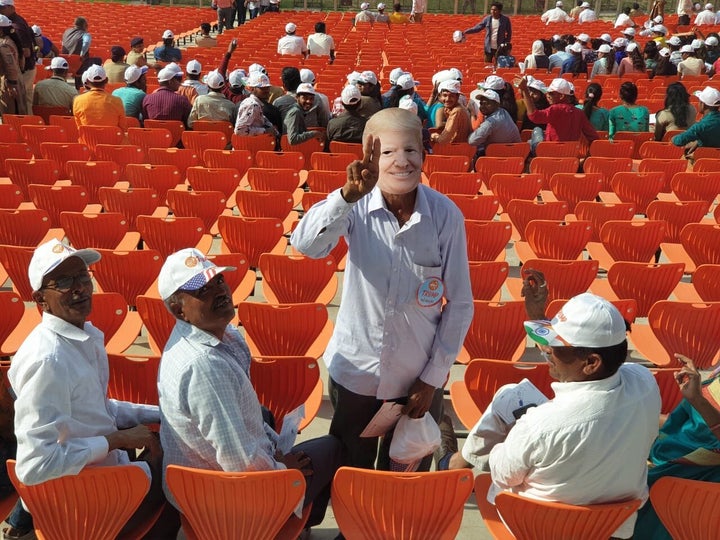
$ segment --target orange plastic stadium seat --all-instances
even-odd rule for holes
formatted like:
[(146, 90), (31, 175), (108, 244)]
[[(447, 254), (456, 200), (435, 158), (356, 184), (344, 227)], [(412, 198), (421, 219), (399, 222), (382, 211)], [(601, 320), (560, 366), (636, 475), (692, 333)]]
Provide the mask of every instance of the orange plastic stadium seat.
[(112, 292), (95, 292), (92, 299), (92, 310), (88, 320), (97, 328), (103, 332), (105, 347), (108, 353), (120, 354), (131, 346), (140, 333), (142, 323), (137, 313), (128, 311), (128, 306), (121, 294)]
[(468, 172), (464, 173), (456, 172), (444, 172), (434, 171), (429, 176), (429, 185), (434, 189), (445, 194), (459, 194), (474, 195), (480, 192), (482, 185), (482, 179), (478, 173)]
[(184, 123), (179, 120), (160, 120), (144, 119), (144, 128), (163, 128), (170, 131), (172, 139), (171, 146), (175, 146), (180, 142), (182, 134), (185, 129)]
[(642, 159), (642, 158), (639, 152), (640, 148), (644, 142), (653, 140), (655, 135), (651, 132), (641, 132), (619, 131), (614, 134), (613, 140), (629, 140), (633, 142), (634, 146), (633, 159)]
[(222, 191), (189, 191), (178, 189), (167, 191), (167, 202), (174, 215), (178, 217), (197, 217), (201, 219), (204, 225), (206, 233), (214, 234), (215, 230), (215, 225), (219, 216), (226, 208), (227, 199)]
[(79, 136), (77, 125), (74, 117), (71, 113), (62, 115), (58, 114), (54, 114), (49, 117), (48, 125), (59, 126), (64, 128), (71, 140), (77, 140)]
[(7, 169), (7, 174), (14, 184), (18, 186), (23, 195), (23, 200), (28, 201), (29, 199), (28, 184), (38, 184), (53, 185), (59, 178), (60, 174), (60, 170), (58, 166), (54, 161), (46, 159), (38, 159), (34, 160), (26, 159), (5, 159), (5, 165)]
[(450, 193), (446, 195), (452, 200), (461, 211), (466, 220), (492, 220), (499, 211), (499, 198), (491, 194), (487, 195), (476, 195), (454, 194)]
[(21, 133), (21, 127), (24, 125), (44, 125), (44, 121), (42, 117), (35, 115), (25, 115), (7, 114), (3, 114), (3, 123), (13, 126), (16, 130)]
[(122, 214), (111, 212), (96, 213), (70, 212), (60, 212), (60, 223), (72, 246), (77, 249), (90, 248), (97, 249), (130, 250), (137, 248), (140, 238), (139, 232), (129, 232), (127, 221)]
[(165, 204), (167, 197), (167, 191), (176, 187), (182, 183), (182, 178), (178, 168), (174, 165), (129, 164), (126, 166), (126, 176), (132, 187), (151, 188), (157, 193), (160, 204)]
[[(635, 208), (637, 213), (645, 214), (648, 204), (657, 198), (658, 193), (662, 190), (665, 181), (663, 172), (617, 172), (613, 177), (611, 181), (611, 187), (621, 202), (627, 202), (632, 203)], [(605, 200), (605, 196), (601, 197)]]
[(6, 340), (19, 324), (25, 312), (25, 308), (22, 299), (18, 294), (12, 291), (0, 291), (0, 309), (2, 309), (3, 316), (0, 320), (0, 357), (6, 357), (14, 354), (17, 350), (8, 350), (3, 346)]
[(357, 159), (356, 155), (353, 153), (336, 153), (314, 152), (310, 157), (310, 169), (334, 171), (341, 171), (345, 172), (349, 164)]
[(90, 150), (92, 156), (97, 157), (96, 152), (96, 148), (98, 144), (113, 145), (118, 145), (122, 143), (125, 137), (124, 132), (119, 128), (115, 126), (97, 126), (83, 125), (78, 128), (79, 137), (79, 141), (87, 145)]
[(529, 222), (535, 220), (542, 220), (563, 221), (569, 212), (569, 207), (567, 203), (563, 201), (547, 202), (539, 202), (532, 200), (514, 199), (509, 202), (506, 208), (508, 215), (514, 226), (520, 240), (526, 240), (526, 227)]
[(335, 273), (337, 265), (334, 259), (329, 256), (319, 259), (315, 259), (299, 256), (264, 253), (259, 258), (259, 269), (262, 275), (262, 286), (263, 294), (267, 302), (276, 304), (318, 302), (327, 305), (333, 300), (338, 288), (338, 281)]
[[(291, 168), (253, 168), (247, 169), (247, 181), (251, 189), (255, 191), (276, 191), (291, 192), (293, 200), (293, 207), (297, 206), (301, 201), (303, 194), (303, 189), (300, 187), (303, 181), (299, 172)], [(343, 179), (347, 175), (343, 172)]]
[(402, 538), (406, 540), (418, 540), (431, 538), (442, 539), (455, 538), (460, 528), (464, 506), (472, 490), (472, 472), (468, 470), (438, 471), (430, 473), (401, 473), (340, 467), (332, 483), (333, 510), (341, 533), (348, 539), (380, 540), (391, 538)]
[(28, 124), (20, 127), (20, 133), (23, 141), (30, 146), (36, 159), (41, 158), (41, 148), (40, 144), (43, 142), (55, 142), (64, 143), (73, 141), (70, 136), (64, 128), (59, 126), (52, 126)]
[(562, 260), (572, 260), (581, 259), (583, 251), (592, 234), (592, 224), (588, 221), (574, 221), (532, 220), (526, 226), (525, 231), (527, 242), (517, 241), (514, 246), (516, 253), (521, 261), (526, 261), (531, 258)]
[(22, 142), (20, 135), (17, 129), (13, 126), (9, 124), (0, 124), (0, 143), (17, 143)]
[(77, 142), (66, 143), (54, 142), (41, 142), (41, 154), (44, 159), (50, 159), (56, 162), (60, 169), (60, 179), (68, 178), (65, 166), (67, 161), (88, 161), (91, 156), (89, 148), (84, 144)]
[(320, 303), (270, 304), (251, 302), (243, 302), (238, 305), (238, 319), (244, 328), (247, 342), (253, 356), (307, 356), (318, 359), (323, 353), (332, 334), (333, 324), (329, 318), (326, 306)]
[(512, 227), (508, 222), (494, 221), (484, 221), (466, 220), (465, 225), (467, 241), (468, 260), (473, 261), (501, 261), (505, 259), (505, 250), (512, 234)]
[(541, 141), (536, 148), (536, 157), (547, 157), (562, 158), (569, 157), (571, 158), (578, 157), (580, 150), (580, 143), (576, 141)]
[(498, 302), (491, 302), (474, 300), (474, 316), (464, 342), (464, 346), (458, 357), (458, 362), (467, 363), (470, 359), (481, 358), (515, 361), (520, 358), (525, 348), (525, 340), (526, 334), (522, 324), (526, 317), (524, 302), (520, 301)]
[(684, 159), (672, 159), (650, 158), (646, 158), (641, 160), (638, 166), (638, 172), (642, 173), (655, 172), (662, 172), (664, 176), (664, 183), (661, 191), (664, 193), (671, 193), (671, 182), (674, 175), (687, 170), (687, 161)]
[(224, 150), (228, 144), (229, 140), (222, 132), (216, 131), (201, 131), (195, 130), (193, 131), (183, 131), (181, 139), (184, 147), (190, 149), (195, 150), (201, 156), (206, 149), (211, 149)]
[[(529, 259), (525, 261), (522, 268), (538, 270), (544, 274), (548, 283), (548, 303), (556, 299), (568, 299), (587, 291), (591, 286), (597, 276), (599, 266), (597, 261), (587, 260), (563, 260), (541, 259)], [(509, 278), (506, 283), (508, 291), (514, 300), (522, 300), (521, 292), (522, 288), (522, 277)]]
[(676, 243), (680, 243), (680, 234), (685, 225), (689, 223), (699, 223), (707, 213), (709, 206), (708, 201), (698, 200), (694, 200), (682, 202), (678, 201), (661, 201), (657, 200), (651, 202), (646, 209), (648, 219), (653, 220), (665, 220), (667, 227), (664, 242)]
[(101, 187), (113, 187), (120, 179), (120, 173), (118, 165), (111, 161), (67, 161), (65, 166), (68, 176), (73, 184), (85, 187), (88, 193), (89, 203), (95, 203), (99, 202), (98, 191)]
[(620, 158), (626, 158), (631, 159), (634, 151), (634, 145), (633, 141), (625, 140), (616, 140), (596, 139), (590, 143), (589, 153), (591, 157)]
[(101, 289), (105, 292), (117, 292), (123, 296), (128, 306), (135, 306), (137, 297), (147, 292), (156, 280), (163, 262), (161, 255), (158, 251), (151, 249), (123, 251), (99, 250), (102, 256), (101, 260), (93, 265), (93, 274)]
[(647, 263), (653, 260), (665, 234), (666, 225), (664, 221), (609, 221), (604, 224), (600, 232), (601, 243), (589, 241), (587, 246), (589, 257), (599, 261), (601, 269), (609, 269), (615, 261), (626, 261)]
[(254, 166), (261, 168), (280, 169), (292, 169), (298, 172), (303, 169), (306, 169), (306, 158), (301, 152), (293, 151), (273, 152), (275, 151), (258, 151), (255, 155), (255, 162)]
[(161, 217), (143, 216), (138, 216), (136, 223), (143, 240), (149, 249), (156, 249), (165, 258), (175, 252), (187, 247), (195, 247), (205, 254), (209, 251), (212, 241), (212, 237), (205, 233), (205, 225), (199, 217), (176, 217), (172, 219), (166, 219)]
[(170, 148), (151, 148), (147, 151), (149, 162), (154, 165), (174, 165), (178, 170), (182, 178), (185, 178), (187, 168), (200, 165), (200, 153), (192, 149), (180, 149), (172, 147)]
[(720, 224), (704, 223), (690, 223), (682, 229), (680, 236), (680, 244), (668, 243), (662, 243), (661, 249), (670, 262), (685, 262), (685, 273), (693, 273), (697, 266), (705, 264), (720, 264)]
[(141, 147), (145, 153), (151, 148), (168, 148), (173, 146), (172, 141), (173, 141), (172, 134), (168, 129), (162, 128), (153, 128), (146, 127), (142, 128), (128, 128), (127, 133), (128, 139), (130, 143)]
[(674, 145), (670, 142), (668, 142), (650, 140), (642, 143), (639, 149), (639, 154), (641, 159), (654, 158), (667, 160), (684, 158), (684, 151), (683, 147)]
[(136, 225), (136, 218), (140, 215), (154, 215), (160, 204), (159, 197), (154, 189), (137, 187), (130, 189), (110, 187), (101, 187), (98, 191), (98, 198), (104, 210), (108, 212), (118, 212), (127, 220), (128, 230), (133, 231), (137, 230)]
[(433, 154), (426, 156), (426, 157), (423, 163), (423, 172), (429, 177), (434, 171), (443, 172), (468, 172), (470, 168), (470, 161), (467, 157), (458, 155), (438, 155)]
[(287, 241), (284, 235), (283, 223), (278, 218), (247, 218), (239, 216), (233, 216), (221, 215), (218, 219), (218, 226), (222, 239), (221, 248), (223, 252), (243, 253), (247, 256), (252, 268), (256, 268), (259, 263), (259, 258), (262, 253), (284, 253), (287, 247)]
[(11, 183), (6, 184), (0, 184), (0, 208), (5, 209), (16, 209), (26, 200), (20, 187)]
[(492, 193), (498, 197), (501, 206), (505, 212), (509, 202), (514, 199), (531, 200), (535, 200), (542, 187), (542, 179), (539, 174), (511, 174), (499, 173), (494, 174), (490, 177), (488, 186)]
[(11, 159), (30, 160), (33, 156), (33, 152), (29, 145), (22, 143), (0, 143), (0, 156), (4, 157), (0, 161), (0, 177), (8, 176), (6, 168), (6, 160)]
[(160, 356), (144, 356), (108, 354), (109, 377), (108, 386), (108, 396), (113, 399), (149, 405), (158, 405), (159, 401), (157, 386), (157, 377), (160, 360)]
[(290, 232), (292, 223), (297, 220), (297, 212), (292, 210), (295, 204), (292, 193), (285, 191), (270, 191), (238, 190), (235, 195), (238, 210), (243, 217), (248, 218), (276, 218), (283, 222), (284, 233)]
[(603, 185), (601, 191), (608, 192), (612, 190), (610, 182), (616, 172), (631, 171), (633, 166), (633, 161), (631, 157), (610, 157), (590, 156), (583, 162), (583, 169), (585, 173), (601, 173), (603, 180)]
[(89, 202), (88, 191), (82, 186), (73, 185), (55, 186), (51, 186), (32, 184), (28, 186), (30, 197), (35, 207), (47, 211), (50, 221), (51, 227), (57, 228), (61, 227), (60, 218), (60, 213), (64, 211), (77, 212), (83, 212)]
[(358, 143), (347, 143), (339, 141), (331, 141), (329, 146), (330, 152), (337, 153), (350, 153), (354, 154), (356, 159), (361, 160), (363, 159), (363, 151), (362, 144)]
[(309, 170), (306, 181), (312, 192), (329, 193), (344, 186), (347, 180), (347, 175), (345, 171), (331, 171)]
[(530, 152), (530, 145), (526, 142), (522, 142), (520, 143), (494, 143), (490, 144), (486, 147), (485, 156), (488, 157), (519, 157), (525, 160)]
[(650, 500), (655, 511), (670, 535), (674, 538), (686, 540), (702, 540), (713, 537), (720, 524), (720, 518), (713, 510), (713, 504), (720, 495), (720, 484), (713, 482), (693, 480), (676, 477), (666, 476), (657, 480), (650, 489)]
[(539, 174), (543, 180), (543, 189), (549, 189), (550, 180), (555, 173), (574, 173), (578, 171), (579, 161), (577, 157), (535, 157), (530, 163), (530, 172)]
[(574, 213), (576, 205), (581, 201), (594, 201), (598, 195), (603, 186), (603, 181), (601, 173), (556, 173), (551, 177), (549, 186), (558, 201), (567, 201), (570, 213)]
[(624, 220), (629, 221), (634, 217), (635, 213), (634, 206), (630, 203), (610, 203), (586, 201), (582, 201), (577, 204), (575, 211), (576, 219), (590, 221), (592, 225), (592, 236), (591, 241), (600, 242), (600, 231), (605, 222), (610, 221), (619, 221)]
[(119, 170), (120, 180), (126, 180), (126, 168), (129, 163), (137, 164), (146, 162), (145, 152), (141, 146), (133, 145), (114, 145), (98, 144), (95, 148), (96, 156), (98, 160), (109, 161), (115, 162)]
[(720, 193), (720, 175), (712, 172), (704, 172), (688, 172), (676, 173), (671, 180), (671, 187), (673, 192), (680, 201), (695, 201), (700, 200), (705, 201), (709, 205), (713, 203)]
[(284, 527), (298, 504), (302, 502), (305, 492), (305, 481), (300, 471), (295, 469), (245, 472), (214, 471), (169, 465), (166, 472), (167, 485), (182, 514), (183, 529), (188, 539), (231, 539), (240, 540), (271, 539), (283, 531), (283, 535), (277, 538), (298, 538), (310, 512), (303, 512), (303, 519), (290, 518), (294, 523), (292, 529)]
[(469, 266), (472, 294), (474, 300), (497, 301), (500, 297), (499, 293), (502, 286), (506, 281), (509, 271), (509, 264), (504, 261), (470, 261)]
[(164, 302), (159, 296), (139, 295), (136, 300), (138, 313), (147, 331), (148, 342), (154, 355), (161, 355), (175, 325), (176, 319), (167, 309)]
[(260, 151), (274, 151), (276, 147), (276, 140), (274, 134), (264, 134), (253, 136), (240, 136), (236, 134), (233, 134), (231, 140), (232, 147), (236, 150), (248, 150), (253, 156)]
[(193, 130), (199, 132), (217, 131), (224, 134), (228, 143), (230, 141), (234, 130), (234, 124), (228, 121), (218, 120), (196, 120), (193, 124)]
[(492, 177), (497, 174), (518, 175), (524, 172), (525, 163), (524, 158), (518, 157), (496, 157), (482, 156), (475, 161), (474, 170), (481, 176), (482, 180), (487, 187), (492, 190)]

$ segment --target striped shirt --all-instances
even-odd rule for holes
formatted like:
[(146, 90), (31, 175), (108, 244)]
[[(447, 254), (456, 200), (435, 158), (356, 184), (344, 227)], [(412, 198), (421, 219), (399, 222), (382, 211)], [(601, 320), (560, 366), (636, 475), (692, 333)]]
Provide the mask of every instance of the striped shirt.
[(191, 105), (187, 98), (176, 93), (167, 87), (160, 87), (151, 94), (149, 94), (143, 99), (142, 108), (143, 119), (172, 120), (180, 120), (186, 124), (191, 110)]

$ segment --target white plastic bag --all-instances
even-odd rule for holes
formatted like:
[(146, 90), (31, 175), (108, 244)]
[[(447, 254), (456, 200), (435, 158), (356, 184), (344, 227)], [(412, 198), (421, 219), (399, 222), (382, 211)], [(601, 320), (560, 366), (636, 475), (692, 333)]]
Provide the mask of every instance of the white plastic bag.
[(457, 30), (456, 29), (453, 33), (453, 41), (456, 43), (461, 43), (465, 41), (465, 37), (462, 32), (463, 31)]
[(422, 418), (415, 419), (405, 415), (401, 416), (395, 428), (389, 451), (390, 458), (395, 462), (408, 465), (417, 465), (424, 457), (431, 454), (440, 447), (441, 435), (439, 426), (427, 411)]

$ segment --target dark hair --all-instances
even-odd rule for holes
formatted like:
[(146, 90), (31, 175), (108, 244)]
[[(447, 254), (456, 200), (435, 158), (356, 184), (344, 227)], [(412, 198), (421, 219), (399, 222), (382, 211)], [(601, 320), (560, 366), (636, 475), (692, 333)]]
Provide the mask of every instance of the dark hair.
[(669, 58), (659, 54), (656, 67), (654, 71), (654, 76), (672, 76), (677, 74), (677, 69), (675, 65), (671, 62)]
[(657, 60), (659, 52), (658, 46), (656, 41), (650, 39), (645, 45), (643, 50), (643, 54), (646, 59)]
[(631, 82), (625, 82), (620, 85), (619, 92), (619, 96), (621, 100), (627, 103), (632, 104), (636, 102), (638, 94), (638, 90), (636, 85)]
[(583, 106), (583, 111), (586, 117), (590, 119), (593, 109), (599, 102), (602, 96), (602, 86), (597, 83), (591, 83), (586, 87), (585, 94), (585, 100)]
[(281, 78), (283, 86), (286, 90), (294, 93), (301, 82), (300, 73), (298, 67), (287, 66), (282, 69)]
[(495, 2), (491, 3), (491, 8), (494, 7), (498, 9), (498, 10), (502, 12), (503, 8), (503, 4), (499, 2)]
[(634, 69), (643, 72), (645, 71), (645, 65), (643, 57), (640, 52), (639, 47), (635, 47), (629, 54), (629, 57), (633, 65)]
[(500, 106), (508, 112), (512, 118), (513, 122), (517, 122), (518, 114), (518, 109), (516, 99), (515, 100), (514, 88), (511, 83), (506, 82), (503, 90), (498, 91), (500, 99)]
[(678, 81), (669, 85), (666, 90), (665, 105), (665, 109), (669, 110), (673, 117), (675, 124), (679, 127), (687, 128), (687, 111), (690, 106), (689, 101), (690, 97), (684, 85)]
[(400, 3), (396, 3), (392, 5), (395, 12), (401, 12), (402, 6)]
[(212, 28), (210, 23), (206, 22), (202, 22), (200, 26), (201, 30), (205, 33), (210, 33), (211, 29)]
[(640, 7), (639, 3), (636, 2), (632, 4), (632, 8), (636, 10), (640, 9)]
[(629, 15), (631, 11), (631, 8), (627, 6), (624, 9), (623, 7), (623, 12), (625, 15)]
[(320, 21), (316, 22), (314, 28), (316, 33), (325, 33), (326, 31), (326, 25), (324, 22)]
[(572, 359), (581, 359), (586, 358), (592, 354), (596, 354), (600, 357), (608, 377), (616, 373), (621, 365), (625, 362), (628, 351), (628, 340), (624, 340), (616, 345), (600, 348), (578, 347), (552, 347), (554, 355), (562, 362), (567, 363)]

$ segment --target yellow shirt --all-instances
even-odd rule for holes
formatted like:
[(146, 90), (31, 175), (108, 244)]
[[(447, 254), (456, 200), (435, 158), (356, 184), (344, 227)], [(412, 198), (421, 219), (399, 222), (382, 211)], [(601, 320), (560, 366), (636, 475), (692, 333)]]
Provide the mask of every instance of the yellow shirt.
[(410, 22), (408, 16), (400, 12), (393, 12), (389, 17), (389, 22), (395, 24), (406, 24)]

